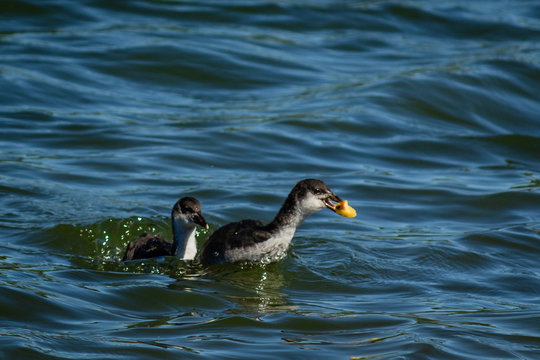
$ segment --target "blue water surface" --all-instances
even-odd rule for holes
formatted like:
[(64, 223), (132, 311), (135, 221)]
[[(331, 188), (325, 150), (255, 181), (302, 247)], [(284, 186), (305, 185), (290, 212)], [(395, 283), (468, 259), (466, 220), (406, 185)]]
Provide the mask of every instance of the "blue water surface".
[[(11, 0), (0, 5), (0, 356), (6, 359), (307, 359), (531, 359), (540, 357), (540, 6), (537, 1), (210, 1), (64, 1)], [(275, 264), (229, 264), (210, 268), (169, 258), (121, 263), (125, 246), (143, 232), (161, 232), (171, 237), (169, 213), (180, 196), (196, 196), (211, 229), (197, 231), (199, 247), (218, 226), (247, 217), (270, 221), (295, 183), (304, 178), (320, 178), (358, 210), (357, 218), (349, 219), (324, 210), (312, 216), (298, 229), (287, 258)]]

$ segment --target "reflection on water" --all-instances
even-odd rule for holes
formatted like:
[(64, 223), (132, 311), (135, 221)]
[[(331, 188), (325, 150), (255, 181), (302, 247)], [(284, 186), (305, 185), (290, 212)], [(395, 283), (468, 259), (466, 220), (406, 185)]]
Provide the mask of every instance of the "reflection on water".
[[(135, 234), (146, 232), (156, 233), (161, 232), (168, 236), (170, 224), (168, 219), (145, 219), (138, 216), (126, 219), (111, 219), (89, 226), (59, 225), (47, 230), (47, 237), (40, 239), (47, 242), (47, 246), (64, 252), (74, 266), (102, 271), (116, 271), (167, 275), (172, 278), (182, 280), (177, 284), (170, 287), (192, 292), (191, 286), (185, 281), (193, 281), (196, 285), (202, 278), (212, 282), (219, 282), (223, 287), (223, 296), (240, 306), (243, 310), (252, 313), (266, 313), (297, 310), (297, 306), (290, 304), (281, 289), (287, 284), (279, 264), (257, 265), (247, 263), (218, 265), (206, 269), (196, 262), (180, 260), (174, 257), (165, 257), (123, 262), (121, 260), (126, 244), (135, 238)], [(208, 231), (201, 228), (197, 234), (199, 245), (207, 237)]]
[(219, 282), (221, 286), (226, 284), (225, 289), (228, 290), (221, 294), (232, 302), (240, 306), (239, 309), (230, 308), (231, 313), (265, 314), (286, 311), (294, 312), (299, 307), (290, 302), (287, 295), (282, 291), (287, 283), (281, 268), (279, 264), (273, 264), (261, 265), (245, 263), (243, 264), (227, 264), (214, 266), (207, 270), (205, 277), (214, 281)]
[[(196, 287), (202, 283), (206, 286), (210, 283), (219, 283), (221, 295), (240, 308), (230, 308), (230, 312), (246, 312), (256, 314), (298, 310), (298, 306), (291, 304), (282, 289), (286, 284), (286, 280), (279, 264), (256, 265), (247, 263), (217, 265), (206, 269), (196, 262), (180, 260), (174, 257), (164, 257), (124, 262), (120, 260), (128, 242), (132, 241), (134, 234), (146, 232), (156, 233), (160, 231), (167, 234), (169, 226), (169, 219), (146, 219), (139, 216), (121, 220), (111, 219), (89, 226), (59, 225), (48, 230), (48, 238), (42, 238), (51, 248), (64, 251), (74, 266), (101, 271), (114, 271), (166, 275), (178, 281), (169, 285), (169, 288), (188, 292), (199, 291)], [(203, 242), (208, 232), (202, 228), (197, 235), (199, 243)], [(157, 324), (168, 323), (168, 319), (160, 319), (143, 323), (148, 324), (153, 323)]]

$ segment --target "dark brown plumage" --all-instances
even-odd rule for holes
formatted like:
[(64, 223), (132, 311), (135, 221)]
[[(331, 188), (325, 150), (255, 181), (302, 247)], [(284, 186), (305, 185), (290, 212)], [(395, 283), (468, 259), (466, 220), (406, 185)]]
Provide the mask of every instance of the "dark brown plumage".
[(137, 240), (129, 243), (124, 254), (122, 261), (129, 260), (158, 257), (163, 256), (172, 256), (173, 254), (172, 248), (173, 243), (164, 239), (161, 234), (152, 235), (152, 234), (143, 233)]

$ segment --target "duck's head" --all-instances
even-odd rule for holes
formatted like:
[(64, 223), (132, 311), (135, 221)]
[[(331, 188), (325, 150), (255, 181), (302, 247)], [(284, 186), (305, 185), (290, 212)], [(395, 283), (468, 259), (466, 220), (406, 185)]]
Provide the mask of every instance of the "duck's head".
[(171, 214), (173, 222), (180, 225), (185, 228), (194, 227), (198, 225), (208, 230), (208, 225), (206, 221), (202, 215), (201, 205), (199, 201), (192, 197), (184, 197), (177, 201), (172, 210), (172, 214)]
[(328, 186), (323, 181), (316, 179), (306, 179), (298, 182), (291, 192), (299, 203), (299, 207), (304, 213), (308, 215), (324, 208), (327, 208), (335, 212), (336, 210), (336, 204), (342, 201), (340, 197), (330, 190)]

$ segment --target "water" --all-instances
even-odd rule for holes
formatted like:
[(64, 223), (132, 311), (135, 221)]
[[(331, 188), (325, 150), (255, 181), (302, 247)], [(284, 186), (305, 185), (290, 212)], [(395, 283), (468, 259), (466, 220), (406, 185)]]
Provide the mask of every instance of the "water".
[[(2, 127), (0, 142), (0, 355), (6, 359), (215, 359), (306, 359), (530, 359), (540, 357), (540, 46), (540, 8), (537, 1), (179, 1), (85, 2), (12, 0), (0, 4), (0, 115)], [(211, 230), (198, 232), (199, 245), (220, 225), (246, 217), (270, 221), (293, 185), (307, 176), (320, 178), (358, 210), (358, 217), (348, 220), (326, 210), (311, 216), (298, 231), (287, 259), (265, 266), (238, 264), (206, 268), (172, 259), (122, 263), (120, 259), (127, 243), (146, 230), (170, 234), (169, 210), (181, 195), (198, 197)]]

